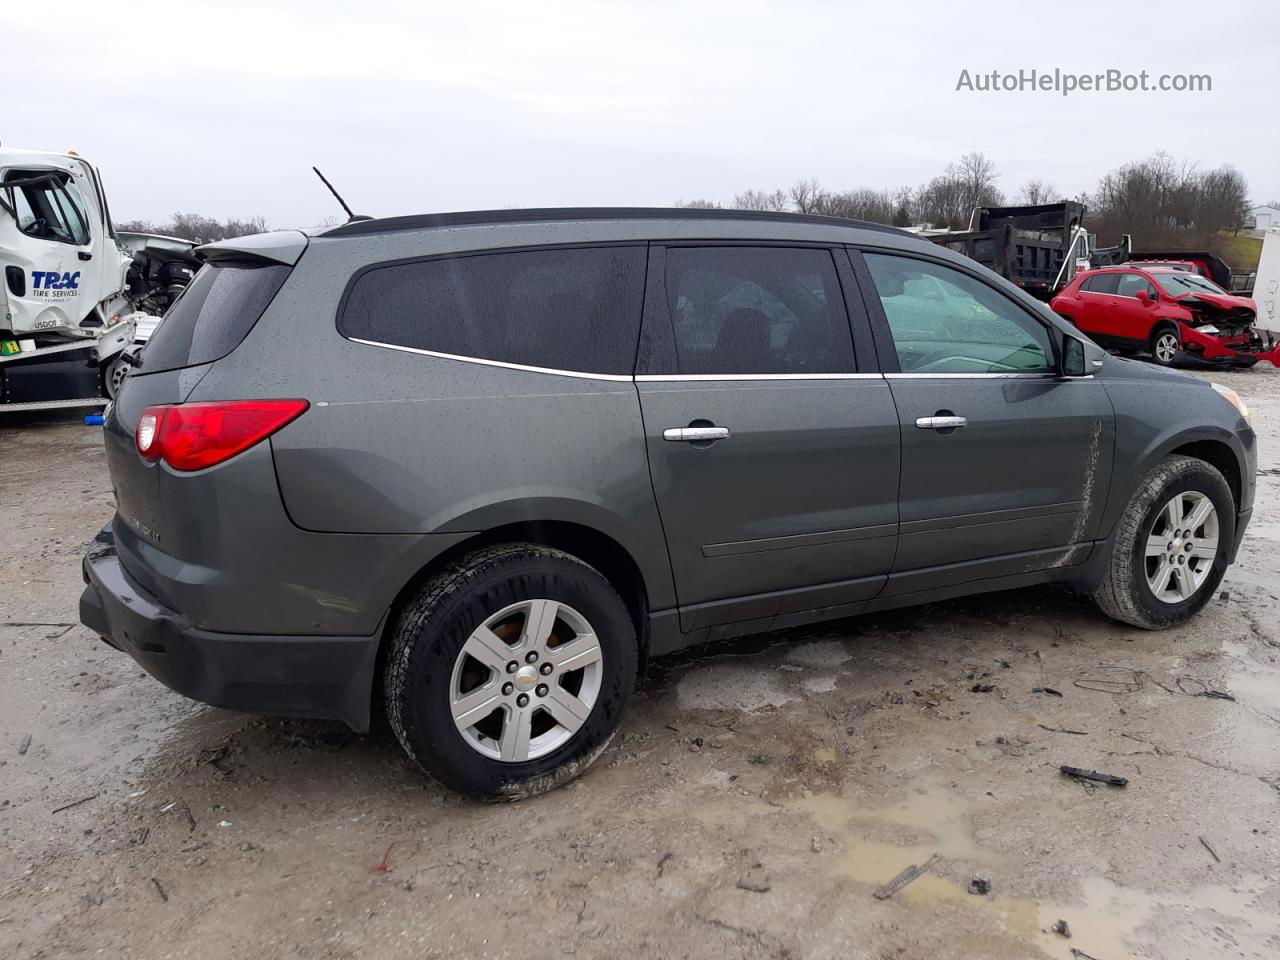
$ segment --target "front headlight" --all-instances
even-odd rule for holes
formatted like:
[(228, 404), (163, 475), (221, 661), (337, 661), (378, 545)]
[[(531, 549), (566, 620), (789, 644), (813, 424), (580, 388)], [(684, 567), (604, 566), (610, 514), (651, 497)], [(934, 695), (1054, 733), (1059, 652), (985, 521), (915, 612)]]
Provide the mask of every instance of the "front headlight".
[(1241, 397), (1235, 390), (1217, 383), (1211, 383), (1212, 388), (1234, 406), (1243, 418), (1248, 421), (1250, 417), (1248, 406)]
[(1195, 328), (1198, 332), (1208, 334), (1216, 334), (1220, 333), (1220, 329), (1211, 324), (1207, 324)]

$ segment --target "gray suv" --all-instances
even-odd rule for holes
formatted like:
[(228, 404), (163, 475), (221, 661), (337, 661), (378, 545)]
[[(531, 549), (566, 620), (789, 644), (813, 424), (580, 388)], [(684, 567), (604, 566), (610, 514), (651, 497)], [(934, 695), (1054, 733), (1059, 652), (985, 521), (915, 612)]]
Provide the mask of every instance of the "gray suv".
[(105, 437), (118, 511), (86, 555), (81, 620), (175, 691), (223, 707), (342, 720), (365, 731), (378, 690), (402, 747), (433, 777), (470, 796), (510, 799), (552, 787), (580, 773), (609, 742), (646, 658), (693, 644), (966, 594), (1057, 581), (1090, 593), (1107, 616), (1147, 629), (1182, 623), (1203, 608), (1235, 555), (1253, 504), (1256, 451), (1244, 404), (1232, 390), (1107, 355), (1042, 304), (968, 259), (894, 228), (818, 217), (695, 210), (583, 209), (491, 212), (357, 221), (315, 234), (281, 232), (206, 245), (207, 263), (147, 345), (106, 417)]

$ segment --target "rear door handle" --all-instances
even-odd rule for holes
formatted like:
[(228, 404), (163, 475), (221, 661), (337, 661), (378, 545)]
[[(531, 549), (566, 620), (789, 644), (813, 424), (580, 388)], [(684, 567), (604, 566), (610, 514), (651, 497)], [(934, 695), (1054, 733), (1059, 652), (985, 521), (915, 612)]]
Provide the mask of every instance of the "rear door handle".
[(948, 415), (950, 416), (941, 416), (921, 417), (916, 419), (915, 424), (917, 428), (931, 430), (950, 430), (966, 426), (968, 420), (962, 416)]
[(680, 442), (702, 442), (726, 439), (732, 435), (728, 427), (708, 426), (704, 427), (685, 427), (664, 429), (663, 439), (667, 441)]

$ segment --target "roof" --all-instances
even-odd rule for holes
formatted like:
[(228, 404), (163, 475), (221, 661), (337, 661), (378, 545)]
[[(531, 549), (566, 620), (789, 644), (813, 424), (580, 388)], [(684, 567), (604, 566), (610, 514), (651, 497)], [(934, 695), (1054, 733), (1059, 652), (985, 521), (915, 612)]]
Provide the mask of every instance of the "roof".
[(442, 213), (357, 220), (324, 231), (319, 235), (328, 238), (371, 235), (398, 231), (461, 226), (567, 221), (653, 220), (760, 221), (835, 226), (880, 231), (917, 239), (916, 235), (899, 228), (876, 223), (834, 217), (780, 212), (693, 208), (598, 207), (575, 207), (571, 208), (540, 208)]

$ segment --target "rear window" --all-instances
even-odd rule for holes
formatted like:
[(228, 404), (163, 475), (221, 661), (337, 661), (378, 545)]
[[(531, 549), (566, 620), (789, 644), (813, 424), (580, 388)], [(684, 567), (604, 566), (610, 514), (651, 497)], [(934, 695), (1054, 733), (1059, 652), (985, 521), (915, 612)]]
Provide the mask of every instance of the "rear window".
[(615, 246), (482, 254), (412, 262), (375, 268), (360, 275), (349, 291), (338, 326), (346, 337), (464, 357), (569, 371), (629, 376), (633, 371), (642, 308), (646, 250), (643, 246)]
[(168, 310), (143, 351), (141, 373), (150, 373), (213, 362), (225, 356), (237, 347), (261, 316), (292, 270), (290, 266), (277, 264), (211, 263), (205, 265), (175, 303)]

